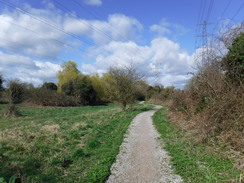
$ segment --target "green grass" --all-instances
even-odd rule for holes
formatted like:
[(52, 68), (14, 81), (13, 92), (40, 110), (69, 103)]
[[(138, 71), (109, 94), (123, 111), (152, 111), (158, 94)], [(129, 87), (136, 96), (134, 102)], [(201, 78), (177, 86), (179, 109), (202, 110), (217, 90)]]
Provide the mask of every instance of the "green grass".
[(195, 183), (208, 183), (231, 182), (238, 182), (240, 176), (240, 172), (234, 168), (232, 163), (230, 160), (222, 158), (219, 154), (214, 153), (207, 150), (204, 144), (193, 144), (191, 139), (185, 137), (183, 132), (176, 129), (165, 117), (166, 111), (168, 110), (164, 107), (155, 113), (153, 117), (154, 123), (164, 142), (165, 149), (168, 151), (172, 158), (172, 163), (176, 173), (182, 176), (184, 182)]
[(0, 177), (4, 178), (7, 183), (9, 179), (14, 176), (16, 177), (16, 182), (30, 183), (39, 182), (37, 183), (80, 182), (88, 183), (97, 182), (103, 182), (109, 174), (110, 167), (114, 161), (119, 150), (119, 147), (122, 142), (124, 134), (135, 115), (152, 107), (153, 106), (137, 105), (136, 110), (128, 112), (122, 112), (119, 108), (114, 105), (86, 107), (54, 108), (18, 106), (22, 116), (17, 118), (11, 117), (6, 118), (1, 115), (6, 105), (0, 105)]

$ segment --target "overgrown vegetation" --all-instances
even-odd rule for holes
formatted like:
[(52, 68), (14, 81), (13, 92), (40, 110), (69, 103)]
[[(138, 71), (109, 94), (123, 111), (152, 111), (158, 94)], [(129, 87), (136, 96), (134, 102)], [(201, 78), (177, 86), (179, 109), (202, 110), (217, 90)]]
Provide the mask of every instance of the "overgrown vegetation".
[(244, 181), (241, 175), (241, 172), (233, 167), (233, 163), (228, 159), (223, 157), (218, 153), (211, 151), (207, 147), (204, 143), (196, 143), (193, 136), (186, 136), (185, 133), (178, 129), (170, 122), (166, 118), (166, 113), (167, 109), (165, 107), (153, 115), (153, 120), (157, 130), (161, 134), (161, 138), (163, 138), (164, 146), (169, 153), (172, 157), (173, 168), (175, 169), (176, 173), (182, 176), (184, 182), (194, 183), (219, 182), (231, 182), (235, 183)]
[[(193, 76), (186, 86), (184, 90), (174, 90), (168, 91), (163, 87), (158, 94), (153, 97), (154, 101), (160, 102), (168, 105), (173, 113), (170, 119), (177, 121), (176, 125), (180, 129), (185, 131), (190, 136), (194, 137), (194, 142), (207, 144), (215, 150), (221, 152), (221, 149), (226, 149), (225, 156), (235, 160), (235, 166), (244, 172), (244, 163), (243, 159), (244, 151), (244, 122), (243, 118), (244, 110), (244, 87), (243, 83), (244, 71), (244, 40), (243, 25), (240, 25), (239, 29), (236, 28), (223, 35), (221, 39), (224, 44), (229, 46), (225, 55), (221, 56), (213, 49), (207, 48), (202, 54), (198, 70)], [(236, 36), (229, 36), (233, 34)], [(170, 95), (164, 95), (168, 93)]]
[(51, 183), (64, 182), (95, 182), (103, 182), (109, 174), (109, 168), (114, 161), (117, 154), (124, 135), (132, 119), (139, 113), (150, 108), (146, 106), (138, 105), (136, 110), (124, 112), (115, 105), (86, 107), (55, 108), (18, 106), (22, 115), (17, 120), (14, 118), (6, 118), (2, 116), (4, 111), (7, 106), (2, 104), (0, 108), (0, 177), (3, 177), (7, 182), (12, 176), (16, 177), (16, 182), (30, 183), (31, 182), (47, 182)]

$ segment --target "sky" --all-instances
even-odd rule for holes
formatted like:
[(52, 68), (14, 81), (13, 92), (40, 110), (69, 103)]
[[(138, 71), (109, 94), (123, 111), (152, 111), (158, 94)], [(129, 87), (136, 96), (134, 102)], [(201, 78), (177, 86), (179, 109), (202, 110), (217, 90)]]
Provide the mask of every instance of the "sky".
[(22, 81), (39, 86), (46, 82), (57, 82), (56, 74), (61, 68), (61, 64), (69, 60), (75, 61), (78, 65), (78, 69), (84, 74), (102, 74), (107, 72), (108, 68), (112, 66), (124, 66), (133, 65), (137, 70), (145, 75), (147, 81), (152, 85), (174, 86), (182, 90), (191, 76), (189, 73), (196, 72), (196, 63), (194, 59), (200, 48), (204, 46), (201, 37), (203, 29), (202, 22), (207, 22), (206, 35), (217, 35), (219, 31), (225, 27), (235, 26), (244, 21), (244, 0), (238, 0), (68, 0), (0, 0), (0, 74), (7, 80), (16, 78)]

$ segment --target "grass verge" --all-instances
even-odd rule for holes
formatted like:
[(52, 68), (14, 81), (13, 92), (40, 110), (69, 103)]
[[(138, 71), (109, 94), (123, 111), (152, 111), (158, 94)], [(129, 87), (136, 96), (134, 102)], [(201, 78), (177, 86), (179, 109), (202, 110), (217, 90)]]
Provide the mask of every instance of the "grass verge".
[[(19, 105), (21, 117), (4, 117), (0, 114), (0, 181), (3, 177), (7, 183), (11, 178), (15, 177), (17, 183), (23, 183), (46, 182), (50, 183), (67, 182), (82, 182), (86, 183), (99, 182), (103, 182), (109, 174), (109, 170), (117, 155), (125, 133), (132, 119), (139, 113), (148, 109), (152, 106), (138, 105), (134, 111), (124, 112), (114, 105), (86, 107), (56, 108), (34, 107), (28, 107)], [(2, 115), (6, 105), (0, 105), (0, 112)]]
[(204, 144), (194, 144), (192, 140), (188, 137), (184, 136), (184, 132), (178, 130), (165, 118), (167, 109), (168, 108), (164, 107), (158, 111), (154, 114), (153, 119), (154, 123), (164, 142), (164, 148), (168, 151), (172, 158), (172, 163), (176, 173), (182, 176), (184, 182), (197, 183), (231, 182), (241, 182), (241, 174), (238, 170), (233, 168), (233, 164), (230, 160), (222, 158), (219, 154), (214, 153), (207, 150)]

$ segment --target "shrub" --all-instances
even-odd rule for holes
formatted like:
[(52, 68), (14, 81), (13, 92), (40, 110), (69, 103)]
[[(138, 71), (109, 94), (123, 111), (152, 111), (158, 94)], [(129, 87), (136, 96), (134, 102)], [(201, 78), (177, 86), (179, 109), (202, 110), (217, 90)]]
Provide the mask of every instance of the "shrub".
[(77, 103), (83, 105), (91, 105), (96, 103), (96, 92), (93, 87), (91, 82), (88, 76), (80, 76), (80, 77), (73, 79), (70, 80), (62, 85), (62, 92), (67, 95), (75, 98)]
[(223, 62), (223, 67), (226, 72), (226, 75), (227, 77), (231, 82), (236, 84), (239, 85), (244, 82), (244, 32), (242, 33), (234, 39), (232, 45), (228, 48), (229, 50), (228, 54), (224, 57)]
[(23, 101), (26, 87), (24, 83), (23, 83), (18, 80), (10, 80), (8, 83), (7, 95), (8, 101), (10, 103), (21, 103)]
[(78, 104), (75, 99), (74, 97), (68, 96), (64, 94), (56, 92), (57, 91), (50, 90), (43, 88), (36, 88), (29, 91), (29, 95), (27, 100), (24, 101), (27, 103), (36, 105), (47, 106), (77, 106)]
[(42, 86), (42, 88), (49, 90), (57, 91), (57, 85), (55, 83), (49, 82), (45, 82)]
[(19, 111), (17, 107), (15, 106), (17, 105), (12, 104), (8, 104), (5, 109), (4, 112), (4, 117), (17, 117), (21, 116)]

